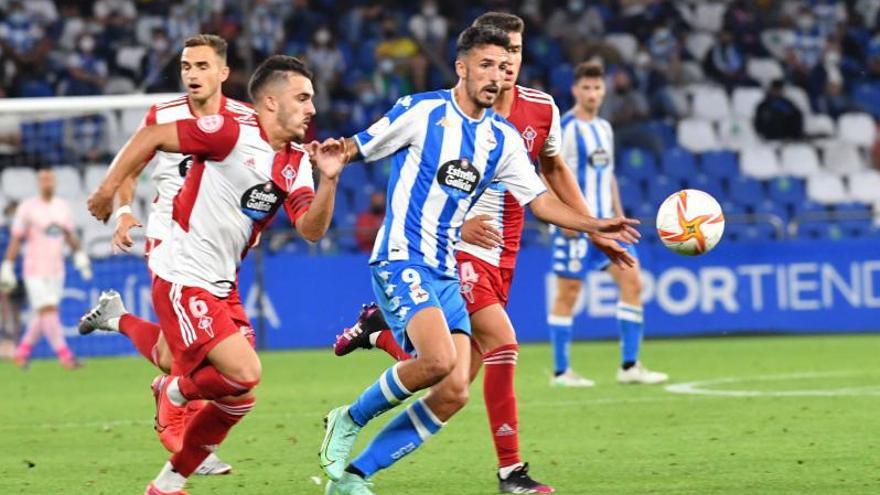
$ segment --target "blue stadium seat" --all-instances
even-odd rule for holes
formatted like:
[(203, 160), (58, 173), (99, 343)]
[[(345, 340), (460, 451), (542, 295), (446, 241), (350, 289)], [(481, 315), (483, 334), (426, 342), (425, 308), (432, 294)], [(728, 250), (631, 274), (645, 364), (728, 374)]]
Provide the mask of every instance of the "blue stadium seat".
[(722, 178), (733, 178), (739, 176), (738, 160), (736, 154), (731, 151), (710, 151), (706, 152), (701, 155), (701, 167), (704, 173), (711, 176)]
[(728, 200), (726, 201), (720, 202), (725, 217), (747, 214), (747, 211), (743, 203)]
[(563, 63), (553, 68), (550, 72), (549, 79), (551, 90), (554, 94), (558, 92), (570, 92), (574, 79), (574, 69), (569, 63)]
[(787, 205), (798, 205), (804, 202), (806, 198), (806, 188), (804, 180), (791, 177), (778, 177), (767, 181), (768, 196)]
[(864, 83), (856, 86), (853, 90), (851, 96), (852, 101), (855, 106), (873, 115), (880, 119), (880, 85), (873, 83)]
[(797, 234), (797, 238), (802, 239), (815, 239), (840, 240), (848, 237), (840, 225), (835, 222), (831, 222), (819, 220), (810, 220), (799, 223)]
[[(625, 208), (630, 208), (629, 213), (630, 216), (634, 216), (638, 218), (652, 218), (656, 217), (656, 211), (660, 204), (649, 200), (637, 204), (634, 206), (628, 206), (624, 204)], [(653, 224), (648, 226), (653, 228)]]
[(875, 235), (872, 219), (866, 218), (864, 219), (839, 220), (838, 223), (846, 236), (851, 237), (867, 237)]
[(708, 193), (721, 203), (724, 203), (728, 198), (722, 179), (704, 174), (697, 174), (697, 175), (684, 179), (685, 186), (692, 189), (697, 189)]
[(624, 175), (636, 179), (648, 179), (652, 180), (657, 174), (657, 167), (655, 158), (649, 151), (637, 148), (624, 148), (620, 155), (620, 175)]
[(833, 206), (833, 210), (835, 218), (844, 219), (850, 219), (860, 217), (869, 218), (871, 213), (871, 207), (867, 204), (856, 202), (852, 202), (850, 203), (840, 203)]
[(760, 181), (746, 177), (737, 177), (730, 182), (729, 187), (729, 193), (731, 198), (735, 201), (743, 202), (754, 205), (763, 200), (765, 196), (763, 185)]
[(738, 240), (742, 242), (757, 241), (766, 241), (776, 239), (776, 231), (773, 225), (767, 223), (759, 222), (758, 223), (738, 224), (742, 227), (737, 227)]
[(647, 196), (650, 201), (659, 206), (667, 197), (682, 189), (682, 184), (678, 179), (674, 179), (661, 175), (657, 175), (649, 184)]
[(528, 59), (538, 64), (548, 71), (564, 63), (564, 55), (561, 47), (559, 43), (547, 37), (538, 35), (532, 35), (526, 43), (526, 50)]
[(697, 162), (695, 156), (690, 152), (680, 147), (676, 146), (664, 150), (661, 160), (663, 173), (672, 178), (685, 179), (693, 177), (698, 173)]
[(653, 134), (659, 136), (662, 140), (665, 148), (677, 146), (676, 132), (675, 127), (661, 120), (653, 120), (643, 124), (644, 128)]
[(346, 167), (340, 178), (340, 186), (344, 189), (357, 191), (362, 189), (369, 181), (367, 174), (366, 167), (369, 166), (362, 162), (355, 162)]
[(756, 213), (774, 215), (780, 218), (785, 223), (787, 223), (789, 219), (789, 212), (785, 204), (775, 201), (772, 199), (766, 199), (755, 204), (752, 210)]

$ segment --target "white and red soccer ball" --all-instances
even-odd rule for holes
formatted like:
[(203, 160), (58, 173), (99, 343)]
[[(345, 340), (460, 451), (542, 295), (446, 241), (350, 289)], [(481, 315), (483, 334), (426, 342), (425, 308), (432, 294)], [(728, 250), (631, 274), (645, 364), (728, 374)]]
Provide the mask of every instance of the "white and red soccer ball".
[(665, 246), (677, 254), (693, 256), (704, 254), (714, 248), (720, 240), (724, 232), (725, 222), (722, 210), (718, 202), (709, 194), (699, 190), (691, 189), (685, 189), (670, 195), (659, 207), (656, 220), (656, 226), (659, 237)]

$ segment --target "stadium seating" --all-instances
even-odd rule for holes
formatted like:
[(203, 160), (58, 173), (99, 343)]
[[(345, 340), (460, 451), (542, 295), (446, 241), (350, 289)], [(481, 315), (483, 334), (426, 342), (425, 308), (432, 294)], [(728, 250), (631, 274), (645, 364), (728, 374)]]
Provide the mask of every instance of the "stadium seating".
[(869, 114), (863, 113), (844, 113), (838, 119), (838, 139), (848, 143), (863, 147), (869, 147), (874, 144), (876, 137), (876, 125), (873, 118)]
[(707, 120), (695, 118), (686, 118), (678, 121), (677, 133), (680, 145), (684, 148), (692, 152), (697, 153), (718, 149), (720, 146), (717, 134), (711, 122)]
[(749, 176), (760, 179), (767, 179), (782, 175), (778, 157), (774, 149), (768, 145), (756, 145), (756, 146), (744, 149), (740, 155), (740, 166), (743, 173)]
[(780, 155), (780, 160), (782, 172), (788, 175), (799, 177), (808, 177), (816, 173), (820, 170), (820, 164), (818, 154), (815, 149), (811, 144), (803, 143), (794, 143), (783, 146)]

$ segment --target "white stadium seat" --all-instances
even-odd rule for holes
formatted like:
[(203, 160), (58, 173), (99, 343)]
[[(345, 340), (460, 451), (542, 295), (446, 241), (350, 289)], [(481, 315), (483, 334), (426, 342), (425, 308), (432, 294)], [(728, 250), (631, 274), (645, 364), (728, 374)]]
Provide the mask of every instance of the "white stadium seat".
[(724, 119), (729, 118), (731, 113), (730, 104), (727, 94), (722, 88), (714, 87), (698, 87), (693, 93), (692, 114), (694, 117), (714, 121), (718, 121)]
[(836, 175), (827, 173), (822, 173), (811, 176), (807, 180), (807, 196), (814, 201), (825, 204), (848, 202), (849, 197), (844, 186), (842, 178)]
[(876, 125), (873, 118), (870, 114), (858, 112), (852, 112), (841, 115), (838, 119), (838, 137), (843, 141), (863, 147), (869, 147), (873, 146), (876, 136)]
[(716, 42), (716, 38), (711, 34), (703, 32), (695, 31), (688, 34), (685, 43), (685, 47), (690, 54), (698, 61), (702, 61), (706, 55)]
[(56, 191), (59, 196), (69, 200), (79, 200), (84, 196), (81, 177), (79, 171), (76, 167), (65, 165), (54, 167), (56, 178)]
[(633, 35), (626, 33), (614, 33), (605, 36), (604, 41), (618, 50), (623, 59), (628, 62), (632, 62), (635, 58), (639, 45), (638, 41)]
[(108, 165), (91, 164), (85, 167), (84, 180), (83, 182), (85, 190), (91, 192), (99, 185), (107, 173)]
[(721, 30), (724, 14), (727, 8), (726, 4), (722, 2), (700, 2), (695, 7), (694, 11), (693, 26), (696, 28), (715, 33)]
[(740, 168), (743, 174), (758, 179), (768, 179), (783, 175), (780, 166), (778, 157), (773, 147), (765, 144), (755, 144), (757, 145), (743, 149), (740, 155)]
[(752, 58), (748, 60), (746, 67), (747, 74), (752, 78), (760, 82), (764, 87), (768, 86), (770, 82), (776, 79), (782, 78), (784, 74), (782, 67), (779, 62), (771, 58)]
[(753, 126), (751, 119), (737, 116), (718, 122), (719, 137), (722, 147), (733, 150), (740, 151), (759, 143), (760, 141), (755, 132)]
[(2, 191), (5, 196), (10, 199), (14, 199), (18, 201), (38, 194), (38, 188), (35, 169), (27, 167), (9, 167), (4, 169), (0, 175), (0, 183), (2, 183)]
[(720, 148), (720, 146), (716, 132), (711, 122), (706, 120), (693, 118), (687, 118), (679, 121), (677, 127), (677, 134), (679, 142), (683, 148), (695, 153), (699, 153)]
[(834, 121), (829, 115), (823, 114), (813, 114), (805, 116), (804, 121), (804, 131), (807, 136), (812, 137), (830, 137), (836, 135), (836, 126)]
[(782, 146), (781, 155), (781, 167), (784, 174), (804, 178), (814, 175), (820, 171), (820, 163), (817, 151), (812, 145), (804, 143), (793, 143)]
[(863, 157), (855, 145), (841, 140), (827, 141), (823, 146), (823, 163), (826, 170), (833, 173), (842, 174), (858, 172), (866, 168)]
[(757, 107), (766, 95), (762, 89), (753, 87), (738, 87), (733, 90), (732, 97), (732, 109), (735, 115), (749, 119), (753, 119)]
[(847, 175), (848, 192), (852, 200), (868, 203), (873, 203), (880, 200), (880, 172), (873, 170), (866, 170)]

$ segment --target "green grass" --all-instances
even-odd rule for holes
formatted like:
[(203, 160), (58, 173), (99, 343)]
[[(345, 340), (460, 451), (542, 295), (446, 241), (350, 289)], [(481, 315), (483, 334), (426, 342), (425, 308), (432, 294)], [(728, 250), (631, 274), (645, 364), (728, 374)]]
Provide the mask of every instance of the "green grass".
[[(848, 389), (849, 395), (727, 397), (673, 394), (660, 387), (620, 386), (613, 382), (617, 343), (579, 343), (572, 352), (577, 370), (599, 381), (596, 388), (583, 390), (549, 388), (549, 353), (547, 346), (523, 346), (518, 375), (523, 450), (536, 477), (556, 485), (559, 494), (880, 494), (878, 419), (880, 394), (876, 336), (768, 337), (648, 341), (644, 357), (650, 366), (669, 372), (677, 383), (725, 378), (743, 378), (742, 382), (708, 385), (713, 390), (787, 391)], [(158, 471), (166, 457), (151, 428), (152, 401), (147, 387), (154, 372), (141, 358), (91, 359), (84, 369), (69, 374), (52, 361), (36, 362), (26, 374), (4, 363), (0, 369), (0, 494), (136, 494)], [(319, 476), (316, 452), (322, 437), (321, 417), (333, 406), (349, 401), (390, 363), (381, 352), (360, 352), (343, 359), (315, 351), (263, 353), (264, 371), (257, 407), (231, 434), (219, 453), (236, 467), (232, 476), (191, 481), (192, 494), (322, 494), (312, 478)], [(472, 390), (474, 400), (439, 436), (389, 470), (377, 475), (375, 489), (379, 495), (495, 494), (494, 459), (478, 382)], [(378, 421), (363, 433), (358, 449), (377, 431)], [(796, 377), (767, 379), (771, 374)]]

